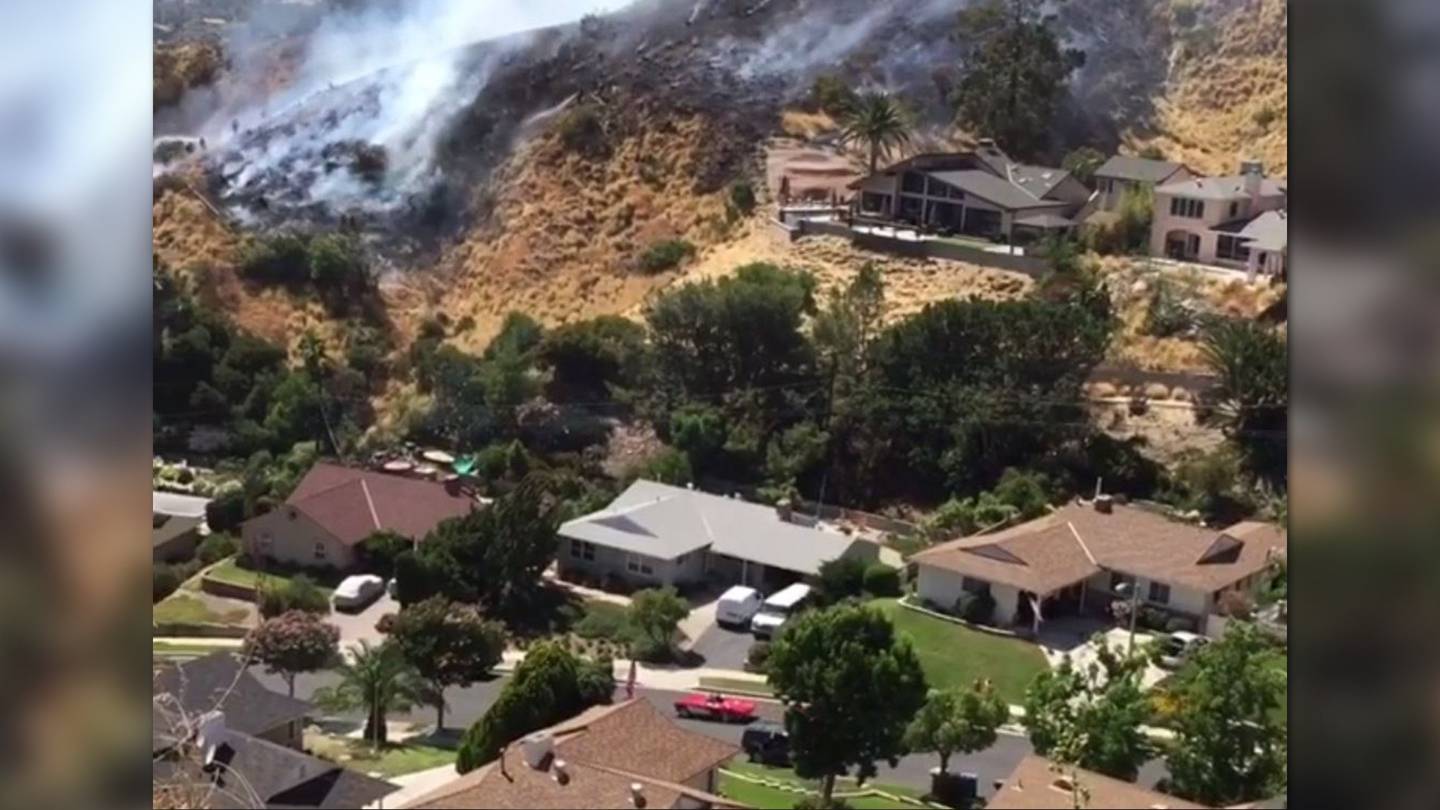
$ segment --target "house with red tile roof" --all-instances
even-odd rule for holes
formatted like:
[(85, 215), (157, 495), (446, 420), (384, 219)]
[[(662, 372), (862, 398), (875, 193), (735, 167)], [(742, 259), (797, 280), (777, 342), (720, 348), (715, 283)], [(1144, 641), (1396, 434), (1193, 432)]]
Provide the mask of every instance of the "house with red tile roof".
[(738, 747), (706, 735), (682, 729), (642, 697), (613, 705), (593, 707), (573, 718), (532, 734), (504, 749), (496, 759), (407, 803), (406, 808), (728, 808), (745, 806), (717, 795), (717, 769), (739, 752)]
[(254, 558), (300, 567), (320, 567), (346, 571), (355, 566), (355, 545), (377, 531), (392, 531), (418, 542), (443, 520), (465, 515), (480, 505), (476, 498), (457, 485), (321, 462), (312, 467), (282, 506), (245, 522), (241, 531), (243, 547)]
[(1229, 590), (1251, 595), (1260, 587), (1271, 564), (1285, 552), (1286, 536), (1281, 526), (1248, 520), (1220, 530), (1183, 523), (1148, 507), (1115, 503), (1108, 495), (1091, 502), (1073, 502), (1041, 517), (1003, 530), (959, 538), (924, 550), (910, 559), (917, 568), (917, 596), (948, 611), (966, 594), (989, 594), (995, 604), (993, 619), (1000, 626), (1016, 625), (1037, 630), (1040, 622), (1066, 613), (1103, 612), (1131, 586), (1139, 603), (1192, 619), (1200, 630)]

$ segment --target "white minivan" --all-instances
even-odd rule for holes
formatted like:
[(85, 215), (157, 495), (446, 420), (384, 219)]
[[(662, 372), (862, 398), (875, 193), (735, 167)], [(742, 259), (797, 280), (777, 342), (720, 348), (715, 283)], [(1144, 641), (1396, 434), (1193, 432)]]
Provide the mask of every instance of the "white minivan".
[(803, 583), (794, 583), (768, 597), (762, 604), (758, 612), (751, 621), (751, 631), (757, 638), (768, 639), (773, 638), (789, 617), (797, 611), (809, 597), (811, 593), (811, 587)]
[(721, 595), (716, 607), (716, 620), (719, 625), (745, 629), (749, 624), (751, 619), (760, 608), (762, 599), (758, 591), (752, 588), (740, 585), (731, 587)]

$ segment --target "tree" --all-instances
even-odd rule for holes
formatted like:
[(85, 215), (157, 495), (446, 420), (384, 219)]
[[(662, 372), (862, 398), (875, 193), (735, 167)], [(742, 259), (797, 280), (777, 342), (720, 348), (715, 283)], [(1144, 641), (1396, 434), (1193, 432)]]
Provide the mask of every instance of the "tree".
[(563, 325), (547, 333), (540, 349), (540, 359), (552, 369), (551, 397), (561, 400), (571, 396), (588, 400), (609, 399), (617, 389), (625, 389), (637, 382), (644, 368), (646, 348), (644, 327), (627, 318), (608, 315)]
[(262, 579), (257, 588), (259, 613), (265, 618), (273, 618), (292, 611), (298, 611), (325, 616), (330, 613), (329, 597), (307, 576), (302, 574), (287, 580), (274, 580)]
[(1085, 62), (1083, 52), (1063, 48), (1050, 25), (1054, 15), (1042, 16), (1035, 0), (991, 0), (966, 8), (960, 14), (960, 38), (967, 46), (962, 71), (952, 96), (960, 122), (972, 131), (993, 138), (1018, 157), (1033, 158), (1045, 148), (1055, 113), (1071, 73)]
[(212, 532), (231, 532), (238, 528), (245, 519), (245, 495), (242, 488), (232, 484), (220, 490), (213, 499), (206, 504), (206, 522)]
[(845, 108), (841, 116), (841, 142), (852, 145), (864, 145), (868, 150), (869, 174), (877, 172), (879, 157), (885, 156), (909, 143), (912, 125), (908, 113), (897, 99), (884, 92), (868, 92), (857, 95)]
[(634, 594), (627, 610), (627, 622), (639, 634), (637, 656), (648, 659), (661, 658), (669, 656), (679, 622), (689, 614), (689, 605), (679, 597), (675, 589), (668, 586), (663, 588), (642, 590)]
[(1140, 728), (1148, 716), (1148, 704), (1140, 684), (1140, 676), (1145, 666), (1144, 656), (1123, 656), (1101, 641), (1096, 659), (1083, 669), (1076, 668), (1067, 657), (1059, 667), (1038, 674), (1026, 692), (1024, 722), (1035, 751), (1043, 756), (1054, 752), (1062, 761), (1117, 778), (1134, 780), (1139, 768), (1151, 755), (1151, 747)]
[(825, 562), (820, 565), (817, 572), (816, 595), (821, 604), (834, 604), (852, 597), (858, 597), (862, 592), (867, 565), (865, 561), (851, 557), (839, 557)]
[(932, 691), (923, 707), (906, 729), (905, 746), (915, 752), (934, 752), (940, 757), (940, 773), (948, 773), (949, 758), (955, 753), (970, 753), (988, 748), (996, 742), (998, 729), (1009, 717), (1008, 707), (987, 681), (977, 679), (971, 688)]
[(557, 547), (555, 505), (547, 495), (542, 480), (533, 474), (486, 508), (440, 523), (418, 546), (413, 558), (402, 554), (396, 563), (406, 604), (437, 594), (458, 602), (475, 603), (488, 614), (512, 618), (526, 614), (543, 588), (542, 572), (554, 561)]
[(1282, 786), (1286, 768), (1286, 730), (1274, 712), (1285, 698), (1284, 671), (1267, 664), (1281, 654), (1263, 631), (1249, 623), (1233, 622), (1221, 639), (1204, 647), (1192, 658), (1192, 673), (1175, 689), (1178, 707), (1175, 719), (1176, 741), (1166, 760), (1171, 777), (1168, 788), (1177, 795), (1212, 806), (1229, 806), (1266, 797)]
[(364, 736), (377, 750), (387, 742), (386, 717), (390, 711), (406, 711), (415, 703), (428, 702), (428, 686), (405, 658), (399, 647), (391, 641), (374, 644), (367, 640), (360, 640), (352, 649), (348, 660), (342, 660), (336, 670), (341, 682), (333, 686), (320, 688), (315, 692), (314, 701), (323, 708), (334, 711), (364, 710), (366, 717)]
[(297, 610), (292, 610), (263, 622), (248, 634), (244, 643), (244, 655), (266, 665), (271, 674), (279, 674), (285, 679), (289, 695), (294, 698), (294, 683), (297, 673), (316, 671), (330, 666), (338, 658), (339, 628), (325, 622), (315, 614)]
[(773, 643), (768, 662), (769, 681), (786, 707), (785, 723), (797, 774), (805, 778), (822, 778), (822, 800), (827, 806), (832, 799), (836, 776), (854, 767), (862, 780), (874, 776), (878, 759), (894, 765), (902, 754), (905, 726), (924, 703), (927, 690), (923, 670), (908, 640), (896, 637), (891, 622), (877, 610), (863, 605), (844, 604), (797, 616)]
[(1105, 155), (1094, 147), (1085, 146), (1072, 151), (1063, 158), (1061, 166), (1084, 185), (1091, 186), (1093, 182), (1095, 173), (1106, 161)]
[(485, 620), (474, 607), (450, 602), (438, 595), (402, 609), (391, 626), (390, 637), (416, 672), (428, 682), (437, 712), (437, 731), (444, 728), (444, 690), (449, 687), (465, 687), (486, 677), (494, 666), (500, 662), (505, 645), (505, 631), (501, 624)]
[(395, 576), (396, 561), (400, 555), (415, 548), (415, 543), (409, 538), (389, 530), (381, 530), (372, 533), (356, 545), (357, 565), (364, 572), (388, 578)]
[(572, 716), (595, 702), (607, 702), (611, 694), (600, 695), (604, 681), (597, 670), (584, 674), (585, 663), (554, 642), (542, 642), (531, 647), (493, 705), (463, 736), (457, 760), (457, 768), (462, 774), (494, 759), (501, 747), (531, 732)]
[(1283, 484), (1287, 477), (1288, 364), (1286, 339), (1273, 329), (1255, 320), (1220, 318), (1211, 322), (1206, 329), (1202, 348), (1207, 364), (1220, 379), (1208, 398), (1215, 404), (1231, 440), (1240, 448), (1251, 471), (1269, 484)]

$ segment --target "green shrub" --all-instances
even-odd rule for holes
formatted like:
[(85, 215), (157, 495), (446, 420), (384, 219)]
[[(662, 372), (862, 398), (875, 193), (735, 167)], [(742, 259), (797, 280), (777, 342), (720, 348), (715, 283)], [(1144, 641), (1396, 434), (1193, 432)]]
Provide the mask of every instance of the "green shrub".
[(764, 641), (756, 641), (751, 646), (747, 654), (747, 669), (756, 672), (765, 672), (771, 650), (771, 643)]
[(624, 640), (628, 638), (630, 630), (625, 607), (620, 605), (598, 601), (586, 603), (584, 616), (577, 622), (573, 629), (576, 635), (588, 639)]
[(1165, 631), (1170, 615), (1163, 609), (1147, 605), (1141, 605), (1136, 622), (1138, 627), (1148, 630), (1159, 632)]
[(995, 606), (995, 601), (992, 595), (988, 591), (980, 593), (965, 592), (956, 600), (955, 609), (955, 614), (969, 622), (977, 624), (988, 624), (992, 623)]
[(901, 589), (900, 569), (877, 562), (866, 568), (863, 577), (863, 590), (868, 594), (875, 597), (891, 597), (900, 595)]
[(757, 201), (753, 186), (748, 180), (739, 180), (730, 185), (729, 206), (731, 210), (742, 216), (749, 215), (755, 209)]
[(822, 563), (818, 570), (817, 595), (821, 604), (833, 604), (848, 598), (860, 596), (864, 589), (867, 565), (863, 560), (847, 557), (842, 557)]
[(238, 547), (234, 539), (229, 535), (218, 533), (212, 533), (201, 542), (197, 549), (197, 559), (204, 565), (210, 565), (237, 553)]
[(400, 555), (414, 548), (414, 544), (410, 539), (392, 531), (377, 531), (365, 538), (356, 546), (357, 562), (360, 571), (388, 578), (395, 576), (396, 562)]
[(640, 257), (639, 264), (641, 270), (650, 274), (655, 274), (675, 268), (682, 262), (694, 255), (695, 249), (694, 245), (682, 239), (672, 239), (656, 243), (648, 248)]
[(583, 660), (579, 662), (577, 670), (577, 684), (581, 701), (586, 705), (603, 705), (611, 702), (616, 688), (613, 659), (608, 655), (602, 654), (594, 660)]
[(182, 580), (175, 568), (169, 564), (157, 563), (152, 568), (152, 602), (157, 603), (169, 596), (177, 590)]
[(233, 487), (220, 491), (206, 506), (206, 522), (212, 532), (234, 532), (245, 519), (245, 497), (242, 487)]
[(243, 274), (258, 281), (285, 284), (300, 284), (310, 280), (309, 240), (305, 235), (290, 231), (283, 231), (254, 238), (243, 248), (240, 258), (240, 268)]
[(330, 612), (329, 601), (325, 593), (307, 575), (297, 575), (292, 579), (273, 585), (263, 585), (259, 588), (258, 603), (259, 611), (264, 618), (271, 618), (292, 610), (325, 615)]

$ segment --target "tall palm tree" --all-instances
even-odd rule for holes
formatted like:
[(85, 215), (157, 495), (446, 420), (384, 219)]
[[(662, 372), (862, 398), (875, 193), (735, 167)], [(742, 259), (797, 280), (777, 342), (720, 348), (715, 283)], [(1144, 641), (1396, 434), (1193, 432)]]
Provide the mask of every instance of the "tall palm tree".
[(363, 639), (352, 649), (350, 657), (336, 670), (341, 676), (340, 684), (315, 691), (314, 700), (323, 708), (333, 711), (348, 711), (363, 709), (367, 717), (364, 735), (377, 749), (386, 743), (386, 715), (392, 710), (405, 711), (416, 703), (427, 702), (429, 697), (428, 686), (403, 656), (399, 648), (389, 640), (375, 645)]
[(884, 92), (867, 92), (859, 95), (847, 107), (842, 117), (841, 140), (848, 144), (865, 144), (868, 148), (870, 174), (875, 173), (880, 156), (909, 143), (911, 126), (908, 114), (895, 98)]

